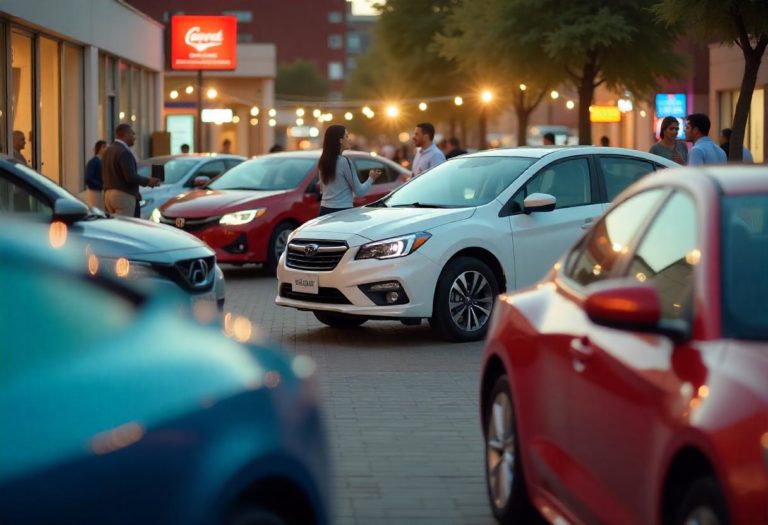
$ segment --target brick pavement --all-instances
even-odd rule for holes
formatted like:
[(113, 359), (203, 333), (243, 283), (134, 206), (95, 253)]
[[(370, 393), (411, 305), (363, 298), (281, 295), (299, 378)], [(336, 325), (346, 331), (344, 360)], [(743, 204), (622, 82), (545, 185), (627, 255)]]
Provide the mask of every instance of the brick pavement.
[(342, 331), (325, 327), (310, 313), (275, 306), (276, 280), (250, 267), (225, 269), (227, 280), (227, 310), (246, 316), (263, 331), (263, 335), (287, 351), (311, 356), (317, 364), (317, 378), (328, 425), (335, 484), (335, 520), (337, 524), (490, 525), (494, 523), (485, 494), (482, 440), (477, 411), (477, 394), (482, 343), (452, 344), (436, 339), (425, 322), (419, 327), (407, 327), (397, 322), (368, 322), (360, 328)]

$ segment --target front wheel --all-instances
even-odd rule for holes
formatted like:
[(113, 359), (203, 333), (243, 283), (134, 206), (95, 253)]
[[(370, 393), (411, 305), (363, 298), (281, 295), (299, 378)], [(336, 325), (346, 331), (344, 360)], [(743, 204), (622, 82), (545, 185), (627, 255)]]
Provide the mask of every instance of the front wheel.
[(495, 298), (499, 292), (497, 280), (492, 270), (480, 260), (468, 257), (460, 257), (449, 262), (444, 269), (438, 280), (433, 308), (433, 316), (430, 320), (430, 324), (435, 331), (450, 340), (457, 341), (475, 341), (483, 338), (486, 334)]
[(729, 522), (727, 515), (725, 499), (715, 479), (711, 477), (704, 477), (694, 482), (686, 493), (675, 515), (674, 525), (724, 525)]
[(342, 314), (318, 311), (314, 311), (313, 313), (317, 320), (326, 325), (335, 328), (352, 328), (357, 327), (363, 324), (368, 320), (364, 317), (352, 316)]
[(279, 260), (280, 257), (287, 247), (289, 234), (296, 228), (292, 224), (285, 222), (277, 225), (270, 238), (268, 249), (266, 268), (270, 274), (275, 274)]

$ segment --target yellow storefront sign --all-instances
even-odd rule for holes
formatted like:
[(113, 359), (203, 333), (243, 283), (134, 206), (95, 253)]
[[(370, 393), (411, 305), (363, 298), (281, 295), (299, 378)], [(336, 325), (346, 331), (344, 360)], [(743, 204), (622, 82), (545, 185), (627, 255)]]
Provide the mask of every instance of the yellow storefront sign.
[(590, 121), (594, 123), (616, 123), (621, 121), (621, 114), (617, 106), (602, 106), (594, 105), (590, 107)]

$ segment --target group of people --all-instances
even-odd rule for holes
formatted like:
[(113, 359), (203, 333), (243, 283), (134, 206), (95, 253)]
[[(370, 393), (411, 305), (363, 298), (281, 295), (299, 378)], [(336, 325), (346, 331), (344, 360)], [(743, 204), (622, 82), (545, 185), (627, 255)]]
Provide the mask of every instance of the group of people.
[[(692, 142), (693, 146), (689, 151), (685, 143), (677, 138), (679, 132), (680, 122), (676, 117), (668, 116), (663, 119), (660, 127), (659, 140), (651, 147), (650, 152), (674, 161), (680, 164), (693, 166), (709, 164), (719, 164), (726, 163), (730, 158), (730, 146), (731, 128), (725, 128), (721, 132), (718, 146), (709, 136), (711, 125), (709, 117), (702, 113), (695, 113), (686, 116), (685, 135), (686, 140)], [(743, 147), (743, 162), (754, 162), (748, 149)]]

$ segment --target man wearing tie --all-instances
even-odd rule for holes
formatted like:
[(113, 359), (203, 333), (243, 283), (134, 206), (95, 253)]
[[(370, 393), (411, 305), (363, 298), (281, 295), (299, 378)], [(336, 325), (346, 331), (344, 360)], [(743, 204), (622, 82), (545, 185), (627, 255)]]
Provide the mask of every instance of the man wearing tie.
[(153, 187), (160, 184), (160, 179), (153, 177), (145, 177), (138, 174), (136, 159), (130, 149), (135, 143), (136, 134), (131, 125), (126, 123), (118, 124), (115, 132), (116, 140), (105, 150), (102, 161), (102, 171), (104, 186), (104, 198), (106, 211), (112, 214), (134, 217), (138, 217), (138, 208), (139, 185)]

